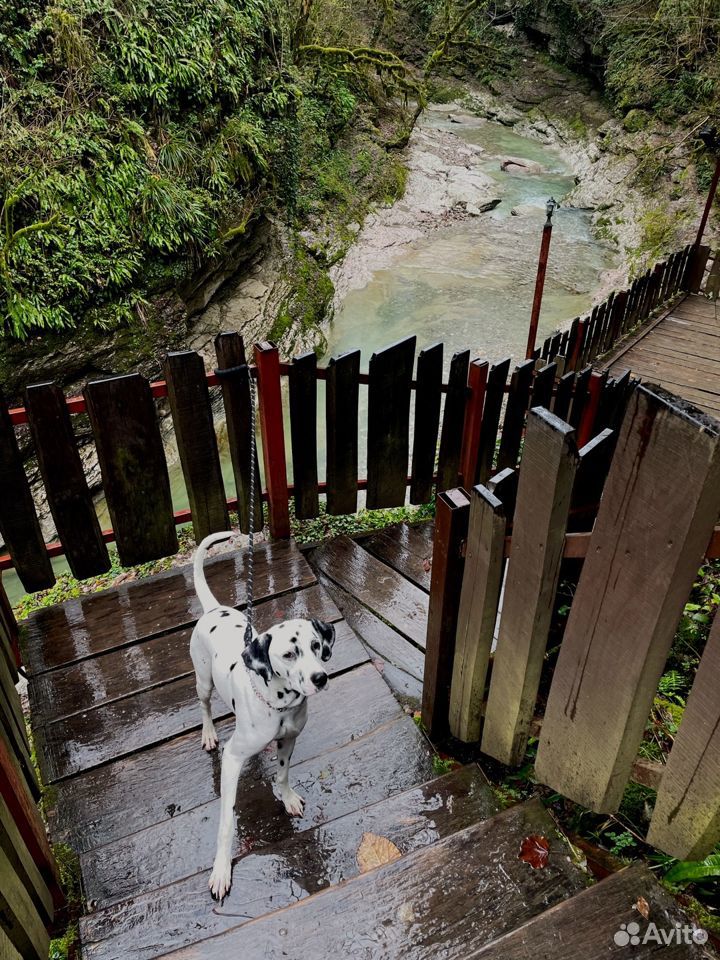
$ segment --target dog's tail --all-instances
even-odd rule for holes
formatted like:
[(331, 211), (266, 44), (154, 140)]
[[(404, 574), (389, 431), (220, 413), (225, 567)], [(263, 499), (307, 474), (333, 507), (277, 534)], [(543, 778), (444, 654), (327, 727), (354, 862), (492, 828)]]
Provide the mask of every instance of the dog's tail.
[(193, 569), (194, 575), (194, 586), (204, 612), (220, 605), (211, 592), (206, 580), (204, 572), (204, 563), (209, 549), (215, 544), (229, 540), (233, 535), (231, 531), (224, 531), (211, 534), (204, 538), (197, 548), (194, 559)]

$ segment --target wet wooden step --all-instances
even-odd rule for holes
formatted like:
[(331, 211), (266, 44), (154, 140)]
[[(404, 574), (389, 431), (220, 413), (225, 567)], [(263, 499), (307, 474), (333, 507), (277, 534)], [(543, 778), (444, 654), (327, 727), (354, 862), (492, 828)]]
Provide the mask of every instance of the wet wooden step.
[[(201, 749), (199, 734), (199, 708), (196, 702), (195, 724), (191, 732), (101, 767), (92, 769), (59, 784), (56, 789), (54, 807), (50, 812), (53, 841), (65, 840), (80, 853), (128, 835), (213, 799), (219, 795), (220, 760), (218, 753), (208, 754)], [(326, 691), (314, 698), (310, 706), (308, 723), (297, 743), (292, 765), (325, 753), (362, 736), (380, 725), (403, 715), (403, 711), (374, 667), (367, 663), (331, 681)], [(225, 741), (231, 732), (233, 720), (229, 718), (217, 725), (221, 741)]]
[[(29, 684), (30, 703), (34, 727), (61, 719), (192, 674), (193, 668), (188, 647), (193, 627), (187, 627), (50, 671), (32, 677)], [(317, 585), (259, 603), (255, 611), (255, 626), (261, 631), (279, 621), (293, 617), (317, 618), (335, 623), (337, 635), (332, 660), (332, 672), (339, 673), (368, 659), (367, 655), (348, 624), (341, 620), (340, 612), (326, 591)]]
[(339, 537), (318, 548), (308, 555), (311, 563), (400, 633), (424, 649), (427, 624), (428, 594), (372, 555), (355, 541), (347, 537)]
[[(207, 889), (209, 870), (87, 917), (80, 923), (84, 957), (94, 960), (147, 960), (160, 952), (198, 942), (280, 908), (358, 874), (357, 851), (365, 832), (388, 838), (404, 854), (412, 852), (493, 815), (498, 807), (486, 780), (476, 766), (469, 766), (301, 833), (283, 843), (260, 844), (235, 864), (231, 893), (221, 906), (213, 905)], [(356, 763), (356, 775), (367, 779), (378, 761), (384, 768), (385, 758), (367, 753), (359, 746), (343, 761)], [(407, 744), (405, 731), (388, 751), (394, 755)], [(111, 882), (114, 860), (98, 860)], [(335, 779), (329, 784), (325, 786), (334, 792), (341, 786)], [(193, 835), (182, 841), (191, 848), (196, 844)], [(184, 837), (182, 825), (178, 824), (177, 839)], [(374, 751), (384, 745), (375, 737)]]
[[(645, 864), (636, 863), (579, 894), (570, 900), (555, 906), (480, 950), (471, 954), (472, 960), (585, 960), (603, 960), (611, 955), (630, 956), (635, 960), (646, 960), (651, 957), (666, 960), (688, 960), (712, 955), (696, 944), (678, 943), (675, 936), (669, 944), (658, 943), (653, 933), (650, 942), (642, 943), (651, 923), (655, 924), (660, 933), (673, 934), (677, 924), (682, 928), (690, 924), (675, 902), (658, 884)], [(636, 909), (640, 897), (645, 899), (648, 912), (647, 919)], [(639, 942), (630, 943), (630, 935), (638, 937)], [(637, 924), (638, 930), (631, 926), (628, 934), (628, 925)], [(620, 934), (620, 943), (613, 939)]]
[[(200, 943), (162, 955), (177, 960), (218, 960), (236, 956), (248, 960), (327, 960), (350, 956), (377, 957), (386, 960), (437, 960), (438, 956), (461, 958), (584, 888), (584, 876), (570, 860), (567, 846), (556, 836), (552, 822), (537, 800), (516, 807), (385, 866), (328, 889), (297, 904)], [(522, 838), (536, 833), (547, 836), (551, 844), (547, 866), (537, 870), (518, 858)]]
[[(40, 610), (22, 623), (23, 656), (29, 672), (35, 674), (152, 636), (193, 624), (201, 613), (193, 585), (192, 567), (188, 565), (142, 580)], [(257, 545), (255, 555), (255, 599), (260, 600), (311, 585), (316, 579), (306, 560), (292, 541), (280, 541), (276, 543)], [(247, 555), (245, 551), (238, 551), (209, 560), (206, 565), (206, 576), (211, 589), (221, 603), (240, 607), (245, 601)]]
[(402, 524), (387, 528), (367, 538), (358, 538), (358, 542), (369, 552), (426, 592), (430, 590), (431, 563), (433, 548), (434, 522), (430, 521), (420, 524)]
[(383, 677), (397, 695), (408, 700), (420, 701), (422, 694), (422, 681), (424, 669), (424, 653), (417, 647), (382, 620), (348, 592), (320, 572), (320, 581), (334, 601), (371, 656), (376, 666), (382, 670)]

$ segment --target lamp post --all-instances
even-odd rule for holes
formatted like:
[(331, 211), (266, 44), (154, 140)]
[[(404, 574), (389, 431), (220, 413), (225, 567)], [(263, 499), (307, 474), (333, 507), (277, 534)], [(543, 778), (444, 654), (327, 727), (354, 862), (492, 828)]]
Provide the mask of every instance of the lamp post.
[(709, 151), (715, 152), (716, 158), (715, 168), (706, 203), (700, 223), (694, 246), (700, 248), (720, 180), (720, 138), (715, 127), (705, 127), (699, 132), (698, 137)]
[(547, 217), (543, 230), (536, 281), (529, 332), (526, 353), (526, 359), (532, 358), (535, 349), (536, 339), (543, 294), (548, 259), (552, 229), (552, 218), (554, 211), (561, 205), (552, 197), (546, 202), (546, 211)]

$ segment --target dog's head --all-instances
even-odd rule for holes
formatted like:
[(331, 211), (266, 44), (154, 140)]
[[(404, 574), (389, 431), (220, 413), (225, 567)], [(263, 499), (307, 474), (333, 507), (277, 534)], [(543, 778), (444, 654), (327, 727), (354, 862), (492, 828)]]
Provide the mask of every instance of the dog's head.
[(281, 680), (288, 693), (293, 692), (308, 697), (327, 686), (328, 675), (323, 664), (331, 658), (335, 635), (334, 626), (319, 620), (293, 619), (278, 624), (266, 633), (254, 638), (244, 651), (243, 658), (247, 667), (260, 675), (268, 684), (273, 676)]

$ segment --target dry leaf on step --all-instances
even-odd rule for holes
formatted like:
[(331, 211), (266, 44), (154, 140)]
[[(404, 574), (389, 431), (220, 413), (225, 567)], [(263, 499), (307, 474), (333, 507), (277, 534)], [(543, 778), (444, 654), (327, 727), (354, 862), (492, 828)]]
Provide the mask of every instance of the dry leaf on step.
[(546, 837), (539, 835), (531, 835), (523, 839), (520, 852), (518, 858), (530, 864), (533, 869), (540, 869), (545, 867), (548, 861), (549, 853), (549, 842)]
[(385, 837), (370, 833), (364, 833), (357, 851), (356, 857), (360, 873), (364, 873), (368, 871), (394, 861), (401, 857), (401, 853), (397, 846)]
[(636, 902), (635, 906), (638, 911), (643, 917), (647, 921), (649, 917), (650, 909), (648, 902), (644, 897), (640, 896)]

